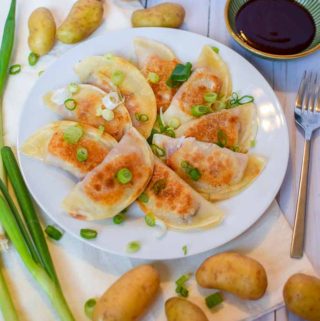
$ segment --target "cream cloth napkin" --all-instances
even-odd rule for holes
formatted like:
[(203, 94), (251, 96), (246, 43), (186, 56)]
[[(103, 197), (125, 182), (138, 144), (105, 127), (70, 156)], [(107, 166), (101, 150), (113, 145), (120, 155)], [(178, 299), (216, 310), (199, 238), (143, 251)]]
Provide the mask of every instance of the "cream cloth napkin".
[[(194, 272), (205, 258), (215, 253), (228, 250), (235, 250), (253, 257), (260, 261), (265, 267), (267, 271), (269, 282), (268, 290), (263, 299), (253, 302), (240, 300), (231, 295), (226, 294), (224, 303), (217, 309), (210, 312), (204, 304), (204, 297), (213, 291), (198, 288), (193, 277), (188, 284), (190, 294), (189, 298), (203, 308), (210, 320), (230, 321), (247, 320), (252, 320), (282, 305), (282, 289), (284, 283), (291, 274), (298, 272), (302, 272), (314, 274), (314, 270), (306, 257), (300, 260), (290, 259), (289, 254), (291, 230), (277, 203), (273, 202), (262, 218), (244, 234), (226, 245), (215, 250), (199, 255), (177, 260), (154, 262), (150, 262), (160, 271), (162, 281), (161, 286), (162, 290), (158, 299), (145, 316), (142, 321), (162, 321), (166, 320), (163, 307), (165, 299), (175, 295), (175, 280), (184, 273)], [(112, 282), (129, 269), (147, 261), (135, 260), (108, 254), (90, 247), (66, 234), (59, 243), (49, 242), (54, 261), (66, 296), (77, 321), (88, 320), (84, 314), (83, 309), (84, 302), (91, 297), (99, 297)], [(23, 65), (23, 70), (19, 75), (10, 77), (4, 99), (4, 107), (6, 118), (7, 143), (15, 146), (20, 111), (31, 87), (38, 78), (38, 72), (44, 69), (71, 46), (57, 44), (50, 54), (42, 58), (35, 67), (28, 67), (27, 60), (29, 50), (27, 46), (27, 20), (32, 10), (39, 6), (46, 6), (52, 10), (59, 24), (74, 1), (68, 0), (60, 1), (40, 0), (17, 0), (17, 25), (15, 51), (12, 63), (19, 63)], [(22, 321), (49, 321), (58, 320), (43, 292), (33, 280), (30, 274), (21, 263), (20, 258), (12, 247), (7, 253), (3, 254), (4, 270), (7, 279)], [(130, 26), (130, 19), (131, 11), (141, 6), (137, 1), (112, 0), (105, 0), (106, 4), (105, 22), (93, 36), (103, 33), (108, 30)], [(9, 4), (9, 0), (5, 0), (0, 12), (0, 23), (4, 21)], [(44, 216), (46, 223), (50, 221)]]

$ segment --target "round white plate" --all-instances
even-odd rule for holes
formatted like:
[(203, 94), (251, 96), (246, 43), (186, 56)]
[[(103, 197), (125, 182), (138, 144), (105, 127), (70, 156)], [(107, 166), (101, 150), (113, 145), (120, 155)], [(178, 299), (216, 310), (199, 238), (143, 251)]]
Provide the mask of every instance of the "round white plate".
[(136, 36), (143, 36), (166, 43), (181, 60), (195, 62), (203, 46), (208, 44), (220, 48), (220, 54), (229, 66), (232, 77), (234, 91), (254, 96), (258, 111), (259, 123), (256, 145), (252, 152), (264, 156), (267, 161), (266, 168), (251, 186), (236, 196), (219, 204), (225, 213), (225, 221), (219, 226), (211, 229), (186, 232), (168, 231), (161, 239), (157, 238), (158, 229), (150, 227), (145, 224), (140, 210), (134, 204), (130, 209), (127, 220), (122, 225), (114, 225), (111, 219), (97, 222), (84, 222), (72, 218), (62, 211), (60, 203), (77, 181), (63, 171), (36, 160), (26, 157), (19, 152), (19, 159), (22, 171), (28, 187), (37, 203), (55, 222), (68, 232), (79, 238), (80, 228), (91, 228), (98, 231), (98, 238), (86, 242), (93, 246), (103, 250), (121, 255), (128, 255), (126, 248), (127, 244), (134, 240), (141, 242), (141, 250), (129, 256), (146, 259), (171, 259), (185, 256), (181, 247), (186, 245), (190, 256), (216, 247), (226, 243), (242, 233), (258, 220), (271, 203), (280, 187), (286, 171), (289, 152), (288, 133), (285, 118), (278, 100), (270, 86), (259, 72), (248, 62), (237, 53), (214, 40), (192, 33), (179, 30), (155, 28), (139, 28), (109, 32), (104, 36), (93, 38), (70, 50), (46, 70), (32, 90), (25, 104), (21, 119), (18, 140), (18, 148), (35, 131), (48, 123), (58, 120), (57, 116), (43, 105), (42, 97), (48, 91), (78, 80), (72, 68), (78, 61), (87, 56), (111, 53), (123, 56), (129, 59), (135, 59), (133, 41)]

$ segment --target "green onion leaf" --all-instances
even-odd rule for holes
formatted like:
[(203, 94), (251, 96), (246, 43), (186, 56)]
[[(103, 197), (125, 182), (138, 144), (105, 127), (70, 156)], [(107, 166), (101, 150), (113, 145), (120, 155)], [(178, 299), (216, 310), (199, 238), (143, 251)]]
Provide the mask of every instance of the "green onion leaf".
[(88, 151), (87, 149), (83, 147), (79, 147), (77, 150), (77, 159), (79, 162), (83, 162), (87, 160), (88, 158)]
[(77, 103), (73, 98), (69, 98), (70, 99), (66, 99), (64, 102), (64, 104), (65, 108), (71, 111), (75, 110), (76, 106), (77, 108)]
[(147, 213), (149, 214), (145, 215), (145, 221), (148, 226), (153, 227), (156, 225), (156, 220), (153, 214), (151, 213)]
[(226, 133), (223, 130), (219, 129), (217, 133), (217, 136), (218, 140), (217, 145), (221, 147), (225, 147), (227, 144), (227, 137)]
[(63, 232), (62, 232), (54, 226), (50, 225), (48, 225), (45, 230), (46, 234), (51, 238), (57, 241), (61, 239), (63, 235)]
[(103, 118), (107, 121), (110, 121), (114, 119), (114, 112), (112, 110), (108, 109), (103, 109), (101, 113)]
[(132, 253), (134, 253), (140, 250), (141, 246), (140, 242), (136, 241), (131, 241), (133, 242), (128, 243), (127, 248), (127, 252)]
[(221, 293), (220, 292), (216, 292), (216, 293), (210, 295), (205, 298), (205, 301), (208, 308), (210, 309), (222, 303), (223, 302), (223, 298)]
[(241, 105), (253, 102), (254, 101), (254, 97), (249, 95), (247, 95), (240, 97), (239, 96), (236, 92), (233, 92), (231, 96), (228, 100), (228, 107), (231, 108)]
[(121, 71), (116, 71), (112, 73), (111, 79), (112, 83), (117, 86), (121, 85), (125, 78), (125, 74)]
[(105, 131), (105, 127), (102, 125), (101, 124), (98, 128), (99, 134), (102, 135), (103, 135), (104, 131)]
[(184, 245), (182, 248), (184, 255), (187, 255), (188, 251), (187, 245)]
[(94, 239), (96, 238), (98, 233), (97, 232), (96, 230), (90, 229), (81, 229), (80, 231), (80, 235), (82, 238), (89, 239)]
[(189, 78), (191, 74), (192, 64), (189, 62), (188, 61), (185, 65), (181, 64), (177, 64), (175, 68), (169, 78), (166, 82), (167, 86), (173, 88), (173, 87), (177, 87), (179, 86)]
[(78, 92), (80, 88), (78, 84), (76, 83), (70, 83), (68, 86), (68, 91), (72, 94), (74, 94)]
[(21, 65), (19, 64), (15, 64), (9, 67), (9, 74), (11, 75), (15, 75), (19, 73), (20, 73), (21, 69)]
[(77, 144), (84, 134), (83, 128), (77, 125), (73, 125), (75, 126), (70, 126), (65, 129), (64, 128), (63, 136), (64, 140), (69, 143), (72, 144)]
[(170, 119), (168, 123), (169, 127), (172, 127), (173, 129), (177, 129), (181, 124), (180, 120), (176, 117), (174, 117)]
[(240, 147), (238, 145), (234, 145), (236, 146), (231, 147), (231, 150), (235, 152), (239, 152), (240, 151)]
[(130, 182), (132, 179), (132, 175), (131, 171), (127, 168), (123, 168), (119, 170), (118, 171), (116, 174), (116, 178), (118, 182), (122, 184), (126, 184)]
[(145, 122), (149, 120), (149, 116), (145, 114), (135, 113), (135, 116), (136, 120), (137, 120), (141, 122)]
[(157, 195), (164, 189), (165, 189), (167, 183), (165, 179), (160, 179), (158, 180), (153, 184), (152, 189), (155, 194), (156, 195)]
[(147, 203), (149, 201), (149, 197), (147, 193), (145, 192), (144, 192), (139, 196), (138, 200), (143, 203)]
[(86, 315), (89, 319), (92, 319), (93, 317), (93, 312), (96, 305), (96, 299), (92, 298), (88, 299), (85, 303), (84, 307), (84, 311)]
[(166, 156), (166, 151), (157, 145), (155, 144), (151, 144), (151, 148), (154, 154), (158, 157), (162, 157)]
[(147, 79), (152, 83), (155, 84), (159, 82), (160, 78), (158, 74), (153, 72), (149, 72), (148, 75)]
[(151, 145), (152, 143), (154, 134), (158, 134), (159, 132), (157, 129), (153, 128), (152, 127), (151, 133), (147, 140), (147, 142)]
[(125, 213), (122, 213), (122, 212), (118, 214), (113, 217), (113, 223), (116, 224), (121, 224), (125, 219)]
[(203, 96), (205, 97), (203, 97), (205, 101), (211, 104), (215, 102), (216, 101), (218, 96), (217, 93), (215, 93), (211, 92), (213, 93), (208, 93)]
[(177, 286), (184, 286), (186, 282), (190, 279), (190, 274), (184, 274), (178, 278), (175, 282)]
[(211, 47), (214, 52), (218, 54), (219, 54), (220, 49), (217, 47), (211, 46), (213, 47)]
[(227, 104), (225, 102), (221, 101), (217, 104), (216, 109), (218, 111), (219, 111), (227, 108)]
[(190, 162), (183, 160), (180, 165), (181, 167), (190, 178), (194, 181), (198, 181), (200, 179), (201, 175), (200, 171), (195, 167), (189, 163)]
[(35, 63), (37, 63), (39, 59), (39, 55), (38, 55), (35, 53), (31, 52), (28, 57), (28, 61), (30, 66), (33, 66), (37, 64)]
[(174, 138), (176, 137), (175, 133), (173, 129), (169, 127), (165, 127), (167, 128), (162, 132), (163, 134), (168, 136)]
[(183, 297), (188, 297), (189, 292), (188, 289), (184, 288), (186, 287), (181, 286), (177, 286), (176, 289), (176, 293)]
[(191, 107), (191, 114), (195, 117), (199, 117), (212, 112), (211, 108), (207, 106), (203, 105), (196, 105)]

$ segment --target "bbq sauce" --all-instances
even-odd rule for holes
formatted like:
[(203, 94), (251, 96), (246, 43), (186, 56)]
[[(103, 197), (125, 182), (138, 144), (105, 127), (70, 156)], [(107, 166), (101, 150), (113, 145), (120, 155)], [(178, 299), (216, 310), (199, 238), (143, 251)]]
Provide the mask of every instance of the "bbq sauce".
[(250, 0), (241, 7), (236, 16), (236, 28), (240, 37), (251, 46), (257, 49), (268, 53), (277, 54), (294, 54), (302, 51), (308, 47), (312, 42), (316, 33), (315, 23), (311, 15), (303, 6), (292, 0)]

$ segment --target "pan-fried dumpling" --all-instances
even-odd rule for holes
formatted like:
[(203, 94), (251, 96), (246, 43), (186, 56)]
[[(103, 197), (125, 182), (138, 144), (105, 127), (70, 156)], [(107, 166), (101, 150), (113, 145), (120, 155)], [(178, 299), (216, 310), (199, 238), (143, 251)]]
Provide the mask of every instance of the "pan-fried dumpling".
[(138, 61), (139, 68), (147, 79), (154, 92), (156, 99), (158, 112), (162, 108), (163, 112), (168, 108), (173, 97), (177, 90), (177, 88), (171, 88), (165, 84), (179, 61), (171, 49), (159, 42), (143, 38), (135, 38), (134, 43), (135, 49)]
[(171, 168), (184, 180), (209, 200), (212, 201), (229, 198), (242, 190), (250, 184), (260, 173), (264, 166), (264, 160), (258, 157), (234, 152), (228, 149), (219, 147), (218, 145), (196, 141), (194, 138), (171, 138), (167, 136), (155, 134), (152, 142), (166, 151), (166, 163)]
[(223, 145), (228, 148), (245, 153), (249, 150), (252, 142), (255, 138), (257, 126), (256, 108), (254, 104), (250, 103), (229, 109), (225, 109), (221, 111), (205, 115), (197, 119), (195, 119), (181, 125), (175, 132), (177, 137), (185, 136), (186, 137), (194, 137), (196, 140), (211, 143), (221, 143), (223, 139)]
[(155, 162), (153, 175), (145, 191), (144, 192), (146, 196), (142, 201), (138, 199), (138, 203), (141, 209), (147, 214), (151, 213), (166, 223), (166, 225), (175, 229), (194, 229), (209, 226), (217, 225), (222, 221), (223, 215), (220, 209), (215, 205), (209, 202), (196, 192), (169, 168), (156, 158)]
[(219, 54), (214, 51), (209, 45), (204, 46), (196, 64), (197, 69), (202, 67), (209, 68), (211, 72), (213, 72), (222, 82), (222, 84), (220, 92), (220, 96), (227, 98), (231, 95), (232, 91), (232, 82), (230, 73), (228, 67)]
[(100, 164), (113, 147), (118, 143), (113, 137), (106, 133), (102, 133), (97, 129), (93, 127), (75, 122), (69, 121), (59, 121), (50, 124), (40, 129), (25, 142), (22, 147), (22, 152), (26, 155), (44, 161), (45, 163), (59, 167), (69, 172), (79, 178), (83, 177), (99, 164)]
[(178, 119), (180, 123), (184, 123), (195, 118), (192, 114), (192, 107), (206, 104), (204, 96), (209, 93), (219, 93), (221, 86), (221, 81), (210, 69), (206, 67), (201, 67), (203, 68), (198, 68), (193, 72), (189, 78), (179, 89), (173, 98), (169, 107), (163, 115), (164, 120), (166, 124), (169, 124), (171, 120)]
[(99, 87), (105, 91), (109, 86), (109, 78), (117, 86), (124, 98), (124, 103), (131, 117), (132, 123), (146, 139), (150, 134), (155, 121), (157, 112), (155, 96), (150, 86), (140, 71), (135, 66), (125, 59), (123, 58), (111, 55), (103, 56), (94, 56), (85, 58), (75, 66), (75, 71), (79, 77), (81, 82), (89, 83)]
[(90, 85), (80, 84), (78, 85), (72, 84), (69, 86), (75, 86), (73, 93), (67, 88), (62, 88), (52, 91), (45, 95), (44, 100), (48, 107), (65, 119), (77, 121), (96, 127), (103, 126), (105, 131), (114, 137), (119, 140), (132, 125), (129, 113), (128, 112), (123, 103), (121, 95), (117, 92), (116, 88), (112, 91), (106, 92), (97, 87)]
[(87, 174), (84, 179), (75, 186), (63, 202), (63, 207), (70, 215), (79, 219), (92, 220), (97, 220), (111, 217), (117, 214), (132, 203), (143, 191), (147, 185), (152, 175), (154, 162), (154, 157), (150, 148), (146, 141), (143, 137), (133, 126), (123, 137), (120, 141), (110, 152), (100, 165)]

